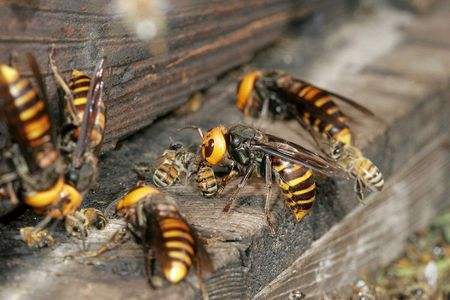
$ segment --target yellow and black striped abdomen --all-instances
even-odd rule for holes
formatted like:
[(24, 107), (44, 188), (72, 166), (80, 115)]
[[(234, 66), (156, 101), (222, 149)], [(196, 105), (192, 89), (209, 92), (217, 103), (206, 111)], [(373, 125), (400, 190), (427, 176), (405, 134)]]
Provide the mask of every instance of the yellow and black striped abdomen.
[(1, 83), (9, 90), (9, 94), (13, 101), (5, 105), (6, 116), (13, 140), (15, 138), (21, 141), (21, 146), (23, 150), (32, 154), (34, 160), (39, 168), (43, 169), (51, 165), (58, 159), (59, 155), (57, 150), (52, 143), (51, 132), (51, 122), (45, 102), (39, 98), (37, 92), (29, 80), (20, 77), (18, 71), (5, 65), (2, 65), (0, 70), (2, 79)]
[(278, 158), (274, 158), (272, 164), (274, 170), (279, 176), (279, 186), (284, 194), (286, 203), (293, 213), (297, 221), (302, 220), (314, 204), (316, 192), (316, 187), (313, 174), (311, 170), (302, 166), (288, 162)]
[(163, 247), (165, 254), (165, 259), (161, 262), (163, 272), (167, 280), (172, 283), (177, 283), (184, 279), (187, 275), (191, 266), (192, 266), (195, 255), (195, 242), (189, 227), (181, 218), (175, 217), (164, 217), (158, 220), (161, 231)]
[[(348, 118), (343, 113), (328, 93), (315, 87), (308, 85), (303, 85), (296, 93), (301, 100), (309, 102), (313, 106), (298, 106), (304, 122), (317, 132), (321, 134), (324, 138), (328, 139), (332, 138), (345, 144), (352, 144), (352, 134), (348, 125)], [(329, 118), (323, 117), (325, 115), (329, 116)]]
[(218, 189), (218, 184), (213, 170), (211, 167), (202, 165), (204, 166), (200, 166), (197, 172), (197, 182), (198, 186), (201, 191), (203, 196), (208, 197), (212, 197), (217, 193)]
[[(69, 88), (71, 89), (73, 96), (73, 103), (79, 120), (82, 120), (83, 118), (87, 103), (87, 97), (91, 81), (91, 78), (84, 73), (77, 70), (73, 70), (71, 79), (69, 83)], [(106, 118), (105, 114), (106, 108), (102, 99), (98, 104), (98, 113), (96, 117), (93, 129), (91, 133), (91, 140), (90, 147), (94, 148), (100, 145), (103, 139), (104, 130), (105, 128)], [(77, 139), (79, 135), (79, 133), (77, 129), (75, 133)]]

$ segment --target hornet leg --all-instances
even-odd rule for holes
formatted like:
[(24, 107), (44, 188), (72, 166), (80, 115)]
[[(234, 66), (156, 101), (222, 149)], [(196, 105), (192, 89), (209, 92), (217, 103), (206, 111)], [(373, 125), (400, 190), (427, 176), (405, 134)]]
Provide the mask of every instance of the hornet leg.
[(226, 205), (223, 210), (223, 212), (228, 212), (233, 208), (238, 195), (241, 189), (246, 185), (249, 178), (253, 172), (255, 168), (255, 165), (251, 164), (247, 169), (244, 176), (243, 177), (237, 187), (228, 201)]
[(264, 211), (265, 213), (267, 222), (270, 230), (272, 234), (275, 234), (275, 231), (273, 223), (273, 217), (270, 211), (271, 206), (272, 184), (272, 165), (271, 161), (270, 156), (266, 155), (265, 158), (265, 181), (266, 195)]

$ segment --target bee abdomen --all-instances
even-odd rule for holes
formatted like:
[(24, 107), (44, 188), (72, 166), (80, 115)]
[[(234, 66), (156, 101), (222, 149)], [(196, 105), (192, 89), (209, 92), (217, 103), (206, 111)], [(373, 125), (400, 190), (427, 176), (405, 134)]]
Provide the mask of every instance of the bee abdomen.
[(172, 283), (176, 283), (184, 279), (187, 275), (195, 257), (195, 245), (193, 236), (189, 227), (181, 218), (166, 217), (159, 220), (159, 227), (160, 225), (163, 241), (163, 245), (165, 253), (166, 259), (163, 263), (163, 271), (167, 279)]
[(201, 167), (200, 167), (197, 173), (197, 182), (198, 186), (202, 193), (204, 197), (212, 197), (217, 193), (218, 189), (217, 179), (216, 178), (214, 172), (212, 168), (208, 166), (203, 166)]
[(274, 169), (279, 175), (279, 185), (285, 197), (286, 203), (292, 211), (297, 221), (300, 221), (307, 214), (314, 204), (316, 191), (316, 187), (312, 171), (305, 167), (281, 160), (277, 159), (274, 164)]
[(384, 180), (383, 176), (381, 172), (370, 160), (366, 159), (365, 159), (356, 165), (357, 169), (363, 178), (363, 180), (367, 186), (372, 187), (380, 191), (383, 188), (384, 184)]
[(163, 162), (163, 163), (159, 165), (155, 171), (153, 177), (154, 184), (160, 187), (165, 187), (173, 185), (176, 180), (177, 180), (179, 176), (179, 172), (178, 170), (173, 163), (169, 163)]

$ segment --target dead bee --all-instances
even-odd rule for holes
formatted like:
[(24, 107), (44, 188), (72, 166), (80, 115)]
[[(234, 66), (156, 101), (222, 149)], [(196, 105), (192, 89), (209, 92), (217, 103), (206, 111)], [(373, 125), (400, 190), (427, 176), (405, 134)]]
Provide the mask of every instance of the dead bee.
[[(296, 119), (304, 129), (308, 131), (322, 152), (334, 159), (346, 172), (356, 179), (355, 190), (360, 199), (364, 199), (364, 190), (367, 188), (380, 191), (384, 184), (382, 173), (370, 160), (366, 158), (358, 148), (354, 146), (354, 135), (350, 128), (347, 117), (332, 99), (333, 97), (346, 103), (370, 117), (375, 118), (374, 114), (366, 108), (350, 99), (337, 94), (317, 87), (305, 81), (279, 71), (255, 71), (246, 74), (238, 86), (236, 105), (246, 115), (265, 117), (270, 116), (283, 119)], [(324, 149), (322, 142), (326, 142), (329, 146)]]
[[(212, 272), (212, 263), (202, 243), (183, 217), (181, 216), (176, 203), (171, 197), (161, 192), (157, 188), (139, 183), (116, 202), (116, 213), (127, 221), (129, 231), (143, 246), (147, 254), (147, 274), (152, 288), (158, 288), (162, 286), (162, 277), (172, 284), (178, 284), (186, 278), (192, 266), (194, 265), (200, 280), (207, 274)], [(109, 243), (89, 256), (96, 256), (114, 247)], [(117, 233), (113, 236), (114, 244), (122, 243), (126, 235), (122, 234), (117, 237)]]
[[(79, 192), (84, 195), (92, 186), (96, 182), (98, 171), (98, 155), (103, 140), (106, 121), (106, 109), (103, 97), (103, 72), (104, 58), (97, 65), (92, 79), (83, 72), (78, 70), (73, 70), (69, 84), (67, 84), (59, 73), (53, 58), (53, 50), (49, 57), (52, 70), (56, 81), (64, 93), (64, 109), (62, 129), (60, 132), (60, 148), (63, 153), (67, 167), (66, 172), (66, 180), (76, 187)], [(79, 235), (81, 232), (86, 233), (87, 228), (94, 224), (100, 229), (106, 219), (99, 210), (90, 209), (88, 210), (82, 210), (70, 218), (66, 218), (66, 229), (74, 235)], [(80, 224), (86, 227), (84, 229), (79, 227)], [(92, 221), (92, 223), (86, 223), (86, 221)]]
[[(48, 110), (47, 94), (45, 90), (44, 82), (35, 58), (29, 54), (28, 61), (31, 69), (40, 89), (39, 94), (30, 81), (20, 76), (19, 72), (14, 68), (4, 64), (0, 65), (0, 98), (2, 102), (2, 116), (7, 126), (12, 143), (3, 150), (3, 158), (13, 166), (14, 173), (20, 181), (21, 191), (21, 201), (34, 208), (34, 210), (45, 215), (44, 224), (53, 218), (58, 219), (72, 214), (81, 204), (82, 196), (75, 188), (65, 182), (63, 174), (64, 170), (60, 153), (52, 133), (52, 125)], [(40, 245), (39, 236), (46, 239), (46, 234), (37, 234), (42, 228), (42, 224), (33, 230), (23, 230), (22, 235), (25, 242), (33, 241), (32, 244)], [(13, 182), (12, 176), (11, 181), (5, 180), (6, 187)], [(8, 196), (13, 197), (11, 188), (9, 188)]]
[[(169, 148), (170, 149), (165, 150), (159, 159), (152, 178), (155, 185), (159, 187), (166, 187), (171, 186), (175, 183), (182, 180), (186, 183), (194, 173), (196, 176), (197, 185), (203, 196), (207, 197), (211, 197), (215, 196), (219, 189), (217, 180), (213, 170), (210, 166), (200, 162), (199, 156), (185, 148), (181, 143), (172, 143)], [(141, 174), (149, 169), (147, 166), (141, 166), (138, 170)]]
[(167, 150), (165, 150), (159, 159), (153, 175), (153, 181), (156, 186), (161, 187), (165, 187), (173, 185), (176, 182), (183, 179), (186, 181), (196, 170), (198, 166), (196, 159), (196, 155), (192, 152), (188, 150), (181, 144), (173, 142)]
[(300, 221), (312, 207), (315, 197), (316, 188), (313, 170), (328, 176), (334, 176), (340, 174), (340, 170), (330, 161), (296, 144), (265, 133), (252, 127), (244, 125), (236, 125), (231, 127), (218, 126), (208, 131), (204, 136), (200, 129), (199, 131), (202, 138), (201, 153), (203, 159), (212, 166), (223, 164), (229, 165), (230, 172), (223, 180), (224, 184), (237, 175), (242, 175), (242, 179), (225, 207), (224, 212), (230, 211), (241, 188), (245, 186), (250, 176), (254, 173), (265, 178), (267, 192), (266, 196), (265, 213), (269, 224), (273, 230), (269, 215), (272, 181), (272, 175), (276, 178), (279, 186), (285, 195), (286, 203), (293, 213), (296, 221)]

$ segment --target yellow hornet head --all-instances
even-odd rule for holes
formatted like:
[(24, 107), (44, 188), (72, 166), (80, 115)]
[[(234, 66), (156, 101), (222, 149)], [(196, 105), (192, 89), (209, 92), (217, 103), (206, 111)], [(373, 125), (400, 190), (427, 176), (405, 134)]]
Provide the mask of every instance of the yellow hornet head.
[(116, 205), (116, 211), (119, 211), (123, 209), (127, 209), (133, 207), (142, 199), (148, 196), (150, 196), (155, 195), (160, 193), (158, 189), (155, 188), (148, 185), (137, 185), (137, 186), (133, 188), (129, 191), (120, 199)]
[(72, 186), (68, 184), (64, 183), (57, 202), (52, 204), (54, 205), (48, 209), (47, 214), (53, 218), (57, 219), (73, 214), (80, 206), (82, 202), (83, 198), (79, 191)]
[(226, 141), (227, 129), (223, 126), (218, 126), (208, 131), (203, 138), (201, 149), (201, 154), (203, 159), (207, 161), (211, 165), (215, 165), (221, 162), (225, 157), (227, 153), (227, 139)]
[(244, 111), (251, 106), (253, 96), (253, 92), (255, 83), (263, 74), (259, 71), (254, 71), (246, 74), (243, 78), (238, 85), (237, 92), (236, 105), (239, 110)]

